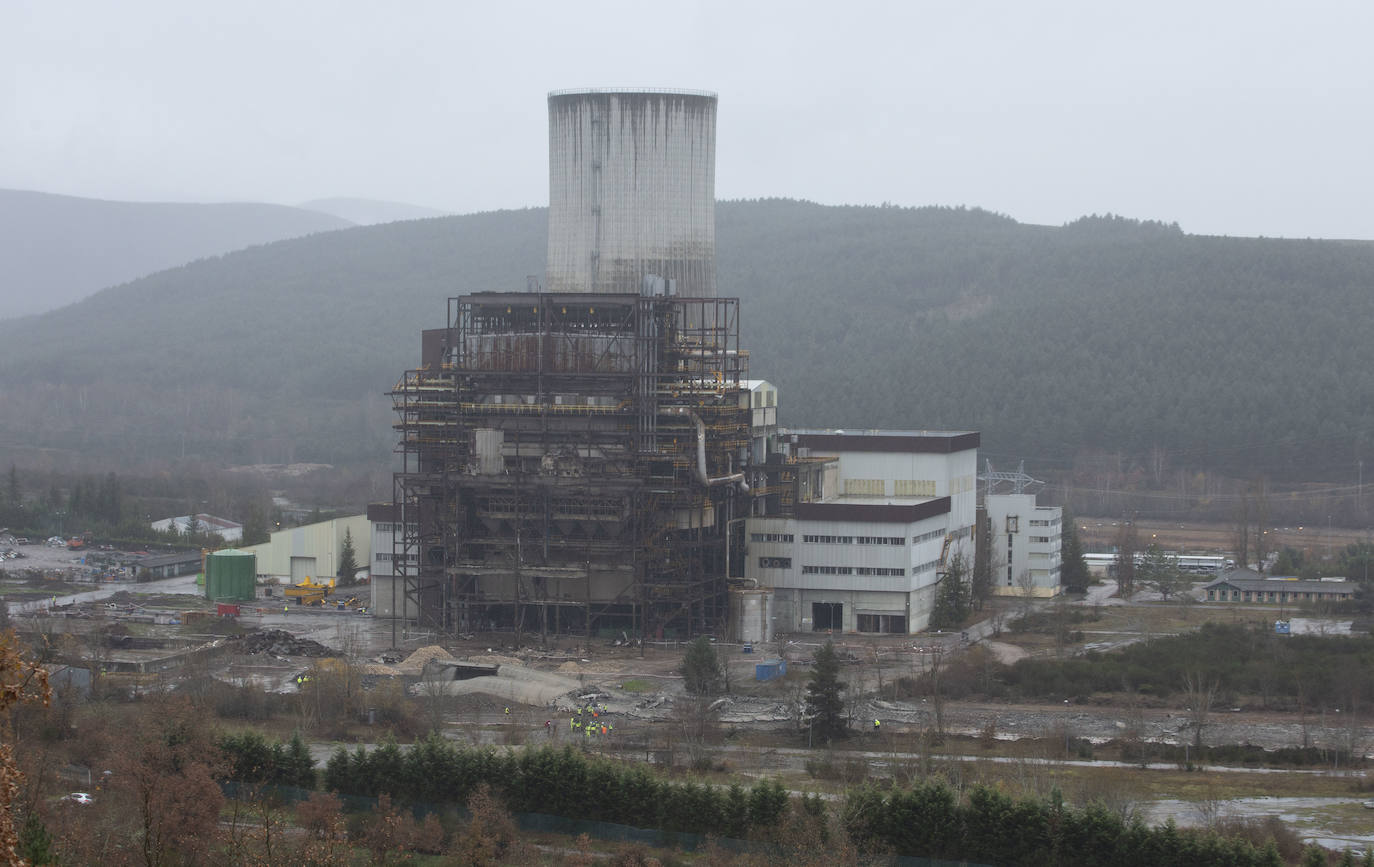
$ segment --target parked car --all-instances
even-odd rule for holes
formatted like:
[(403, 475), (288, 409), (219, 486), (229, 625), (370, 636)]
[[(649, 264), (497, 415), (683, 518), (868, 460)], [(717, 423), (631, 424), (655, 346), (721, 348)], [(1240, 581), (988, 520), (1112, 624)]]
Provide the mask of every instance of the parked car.
[(83, 805), (88, 805), (93, 803), (93, 799), (90, 794), (82, 792), (74, 792), (62, 798), (63, 801), (71, 802)]

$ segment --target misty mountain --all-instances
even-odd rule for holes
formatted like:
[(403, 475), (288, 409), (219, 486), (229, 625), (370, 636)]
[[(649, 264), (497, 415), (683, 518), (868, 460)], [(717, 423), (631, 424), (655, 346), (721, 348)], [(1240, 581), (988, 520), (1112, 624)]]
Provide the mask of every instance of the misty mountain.
[(338, 197), (312, 200), (297, 206), (302, 209), (311, 210), (335, 216), (357, 225), (373, 225), (392, 222), (425, 219), (451, 215), (447, 212), (405, 203), (357, 198)]
[[(980, 209), (833, 207), (783, 200), (721, 203), (717, 212), (720, 291), (742, 298), (742, 333), (752, 375), (778, 384), (784, 425), (981, 429), (985, 451), (997, 458), (1025, 457), (1034, 467), (1061, 466), (1098, 451), (1134, 458), (1164, 454), (1172, 464), (1316, 479), (1350, 473), (1374, 429), (1374, 344), (1363, 332), (1374, 316), (1374, 246), (1365, 244), (1192, 236), (1172, 226), (1093, 216), (1062, 227), (1031, 226)], [(545, 263), (546, 211), (529, 209), (363, 227), (274, 243), (165, 271), (98, 294), (66, 310), (0, 326), (0, 460), (28, 461), (39, 448), (136, 464), (181, 457), (236, 463), (305, 461), (384, 464), (394, 448), (388, 388), (419, 359), (419, 330), (444, 325), (447, 297), (472, 291), (522, 289)]]
[(248, 203), (201, 204), (116, 202), (16, 190), (0, 190), (0, 261), (5, 265), (0, 285), (0, 318), (10, 318), (56, 309), (103, 289), (190, 261), (264, 243), (352, 226), (353, 222), (322, 213), (276, 205)]

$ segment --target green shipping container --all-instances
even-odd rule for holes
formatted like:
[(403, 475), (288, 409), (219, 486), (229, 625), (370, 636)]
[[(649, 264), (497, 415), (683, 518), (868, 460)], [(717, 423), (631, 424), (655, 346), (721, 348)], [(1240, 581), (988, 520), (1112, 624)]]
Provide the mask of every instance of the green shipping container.
[(253, 601), (256, 597), (256, 556), (252, 553), (234, 549), (226, 549), (207, 554), (205, 573), (205, 597), (213, 601)]

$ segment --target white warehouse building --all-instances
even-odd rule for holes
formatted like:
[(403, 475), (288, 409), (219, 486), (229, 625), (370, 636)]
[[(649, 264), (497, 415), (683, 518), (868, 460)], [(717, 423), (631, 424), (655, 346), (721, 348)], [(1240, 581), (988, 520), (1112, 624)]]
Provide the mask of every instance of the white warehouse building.
[(1062, 591), (1061, 577), (1062, 508), (1037, 505), (1035, 494), (990, 494), (985, 497), (986, 523), (984, 530), (988, 535), (993, 592), (997, 595), (1044, 598), (1058, 595)]
[(945, 565), (956, 555), (973, 564), (973, 530), (977, 518), (976, 483), (978, 432), (887, 431), (792, 431), (779, 434), (780, 454), (771, 455), (762, 482), (767, 490), (779, 493), (764, 500), (766, 507), (746, 521), (745, 577), (761, 589), (773, 591), (773, 629), (779, 631), (914, 633), (927, 627)]

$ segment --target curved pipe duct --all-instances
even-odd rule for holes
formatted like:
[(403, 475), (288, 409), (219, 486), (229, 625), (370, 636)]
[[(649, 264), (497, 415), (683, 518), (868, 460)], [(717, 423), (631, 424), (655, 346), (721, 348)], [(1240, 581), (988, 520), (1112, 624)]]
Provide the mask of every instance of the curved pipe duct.
[(707, 487), (730, 483), (737, 483), (742, 493), (748, 493), (750, 489), (744, 478), (744, 473), (735, 473), (713, 479), (708, 476), (706, 466), (705, 437), (705, 426), (703, 420), (693, 411), (684, 407), (677, 407), (669, 411), (675, 414), (685, 415), (691, 418), (695, 425), (697, 434), (697, 458), (696, 475), (699, 482)]

